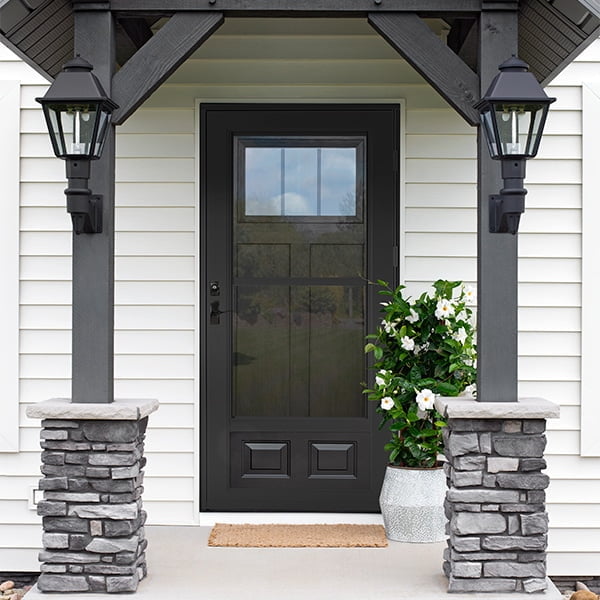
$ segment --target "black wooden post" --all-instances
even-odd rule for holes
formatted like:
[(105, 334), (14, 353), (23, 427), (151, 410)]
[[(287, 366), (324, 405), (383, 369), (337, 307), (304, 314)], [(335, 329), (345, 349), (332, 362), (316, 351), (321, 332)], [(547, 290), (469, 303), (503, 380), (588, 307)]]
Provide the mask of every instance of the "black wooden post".
[[(481, 127), (478, 136), (478, 383), (478, 400), (485, 402), (517, 402), (517, 363), (518, 355), (517, 332), (517, 282), (517, 235), (489, 233), (489, 217), (488, 196), (499, 192), (502, 187), (500, 163), (491, 159)], [(480, 21), (480, 95), (484, 94), (493, 78), (498, 72), (498, 66), (513, 54), (517, 54), (518, 42), (518, 19), (516, 10), (487, 10), (484, 1)], [(498, 2), (488, 2), (490, 6), (498, 6)]]
[[(103, 195), (103, 233), (73, 235), (73, 280), (72, 363), (72, 401), (76, 403), (110, 403), (114, 400), (113, 383), (114, 278), (114, 206), (115, 142), (114, 127), (110, 129), (101, 159), (92, 162), (89, 186), (93, 193)], [(115, 32), (113, 19), (107, 3), (106, 10), (99, 10), (97, 4), (91, 5), (95, 10), (82, 10), (85, 6), (76, 7), (74, 31), (75, 39), (75, 53), (79, 54), (94, 66), (94, 72), (110, 97), (115, 60)]]

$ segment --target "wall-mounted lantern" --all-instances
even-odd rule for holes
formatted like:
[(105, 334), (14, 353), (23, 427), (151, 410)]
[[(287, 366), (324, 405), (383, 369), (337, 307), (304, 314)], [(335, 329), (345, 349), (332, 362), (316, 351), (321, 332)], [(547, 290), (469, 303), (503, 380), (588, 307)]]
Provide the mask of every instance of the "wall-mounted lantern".
[(505, 185), (498, 195), (490, 195), (490, 232), (515, 234), (518, 230), (520, 217), (524, 210), (525, 204), (524, 200), (527, 190), (523, 188), (526, 160), (535, 157), (538, 151), (549, 107), (556, 99), (548, 97), (532, 73), (528, 72), (528, 64), (514, 56), (499, 66), (500, 73), (495, 77), (485, 95), (475, 106), (481, 112), (481, 122), (487, 142), (491, 157), (502, 162), (502, 177)]
[(64, 192), (67, 197), (67, 210), (71, 215), (74, 233), (100, 233), (102, 229), (102, 197), (94, 194), (87, 187), (90, 174), (90, 161), (100, 158), (109, 129), (111, 114), (118, 107), (106, 94), (97, 78), (92, 72), (93, 66), (79, 56), (67, 62), (46, 93), (44, 97), (36, 99), (42, 106), (53, 149), (56, 156), (65, 160), (68, 185)]

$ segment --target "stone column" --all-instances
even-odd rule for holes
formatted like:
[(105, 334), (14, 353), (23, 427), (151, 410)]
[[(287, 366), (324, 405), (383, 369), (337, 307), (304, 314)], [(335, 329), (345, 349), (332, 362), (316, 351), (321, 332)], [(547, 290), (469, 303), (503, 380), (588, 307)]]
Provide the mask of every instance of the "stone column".
[(144, 449), (144, 439), (149, 415), (159, 407), (156, 400), (118, 400), (109, 404), (72, 404), (68, 399), (52, 400), (28, 407), (27, 416), (41, 419), (42, 477), (38, 486), (44, 491), (44, 499), (38, 505), (38, 514), (43, 517), (43, 551), (38, 555), (42, 566), (36, 589), (42, 592), (134, 592), (146, 572), (144, 525), (146, 514), (142, 508)]
[(448, 547), (445, 552), (443, 569), (449, 580), (448, 592), (544, 592), (548, 587), (546, 572), (546, 555), (548, 519), (545, 507), (545, 490), (549, 482), (548, 476), (540, 472), (547, 466), (543, 454), (546, 443), (545, 430), (546, 419), (559, 417), (559, 406), (541, 399), (524, 399), (514, 403), (488, 403), (460, 398), (440, 398), (436, 403), (437, 410), (446, 417), (445, 447), (448, 488), (445, 506), (448, 521)]

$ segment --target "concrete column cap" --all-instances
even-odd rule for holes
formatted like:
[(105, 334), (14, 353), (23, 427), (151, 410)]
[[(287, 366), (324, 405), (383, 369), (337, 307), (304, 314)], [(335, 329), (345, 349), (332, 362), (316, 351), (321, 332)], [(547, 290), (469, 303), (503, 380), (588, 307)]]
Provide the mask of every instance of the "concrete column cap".
[(116, 399), (111, 403), (72, 403), (70, 398), (53, 398), (26, 407), (26, 414), (29, 418), (46, 419), (107, 420), (139, 420), (144, 418), (157, 410), (160, 404), (157, 399)]
[(558, 418), (560, 414), (560, 406), (543, 398), (520, 398), (515, 402), (480, 402), (473, 398), (457, 397), (436, 397), (435, 406), (438, 412), (448, 419), (537, 419)]

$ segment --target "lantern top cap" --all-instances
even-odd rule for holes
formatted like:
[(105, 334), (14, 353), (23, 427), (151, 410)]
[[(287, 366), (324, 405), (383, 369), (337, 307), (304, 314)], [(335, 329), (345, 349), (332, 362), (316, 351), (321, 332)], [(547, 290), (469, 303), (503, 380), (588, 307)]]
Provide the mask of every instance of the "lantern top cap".
[(79, 55), (65, 63), (62, 71), (58, 74), (44, 96), (35, 100), (44, 106), (55, 103), (68, 105), (72, 104), (85, 103), (100, 105), (108, 112), (114, 111), (119, 106), (109, 98), (97, 77), (92, 72), (93, 66)]
[(536, 104), (549, 105), (557, 99), (548, 97), (534, 75), (527, 70), (529, 65), (514, 55), (499, 66), (500, 71), (493, 79), (487, 91), (475, 107), (480, 110), (495, 103)]
[(70, 60), (63, 65), (63, 71), (69, 72), (78, 71), (86, 71), (91, 72), (93, 69), (93, 65), (84, 59), (78, 54), (76, 57)]
[(528, 64), (514, 55), (512, 57), (498, 66), (499, 70), (503, 72), (527, 72), (529, 68)]

